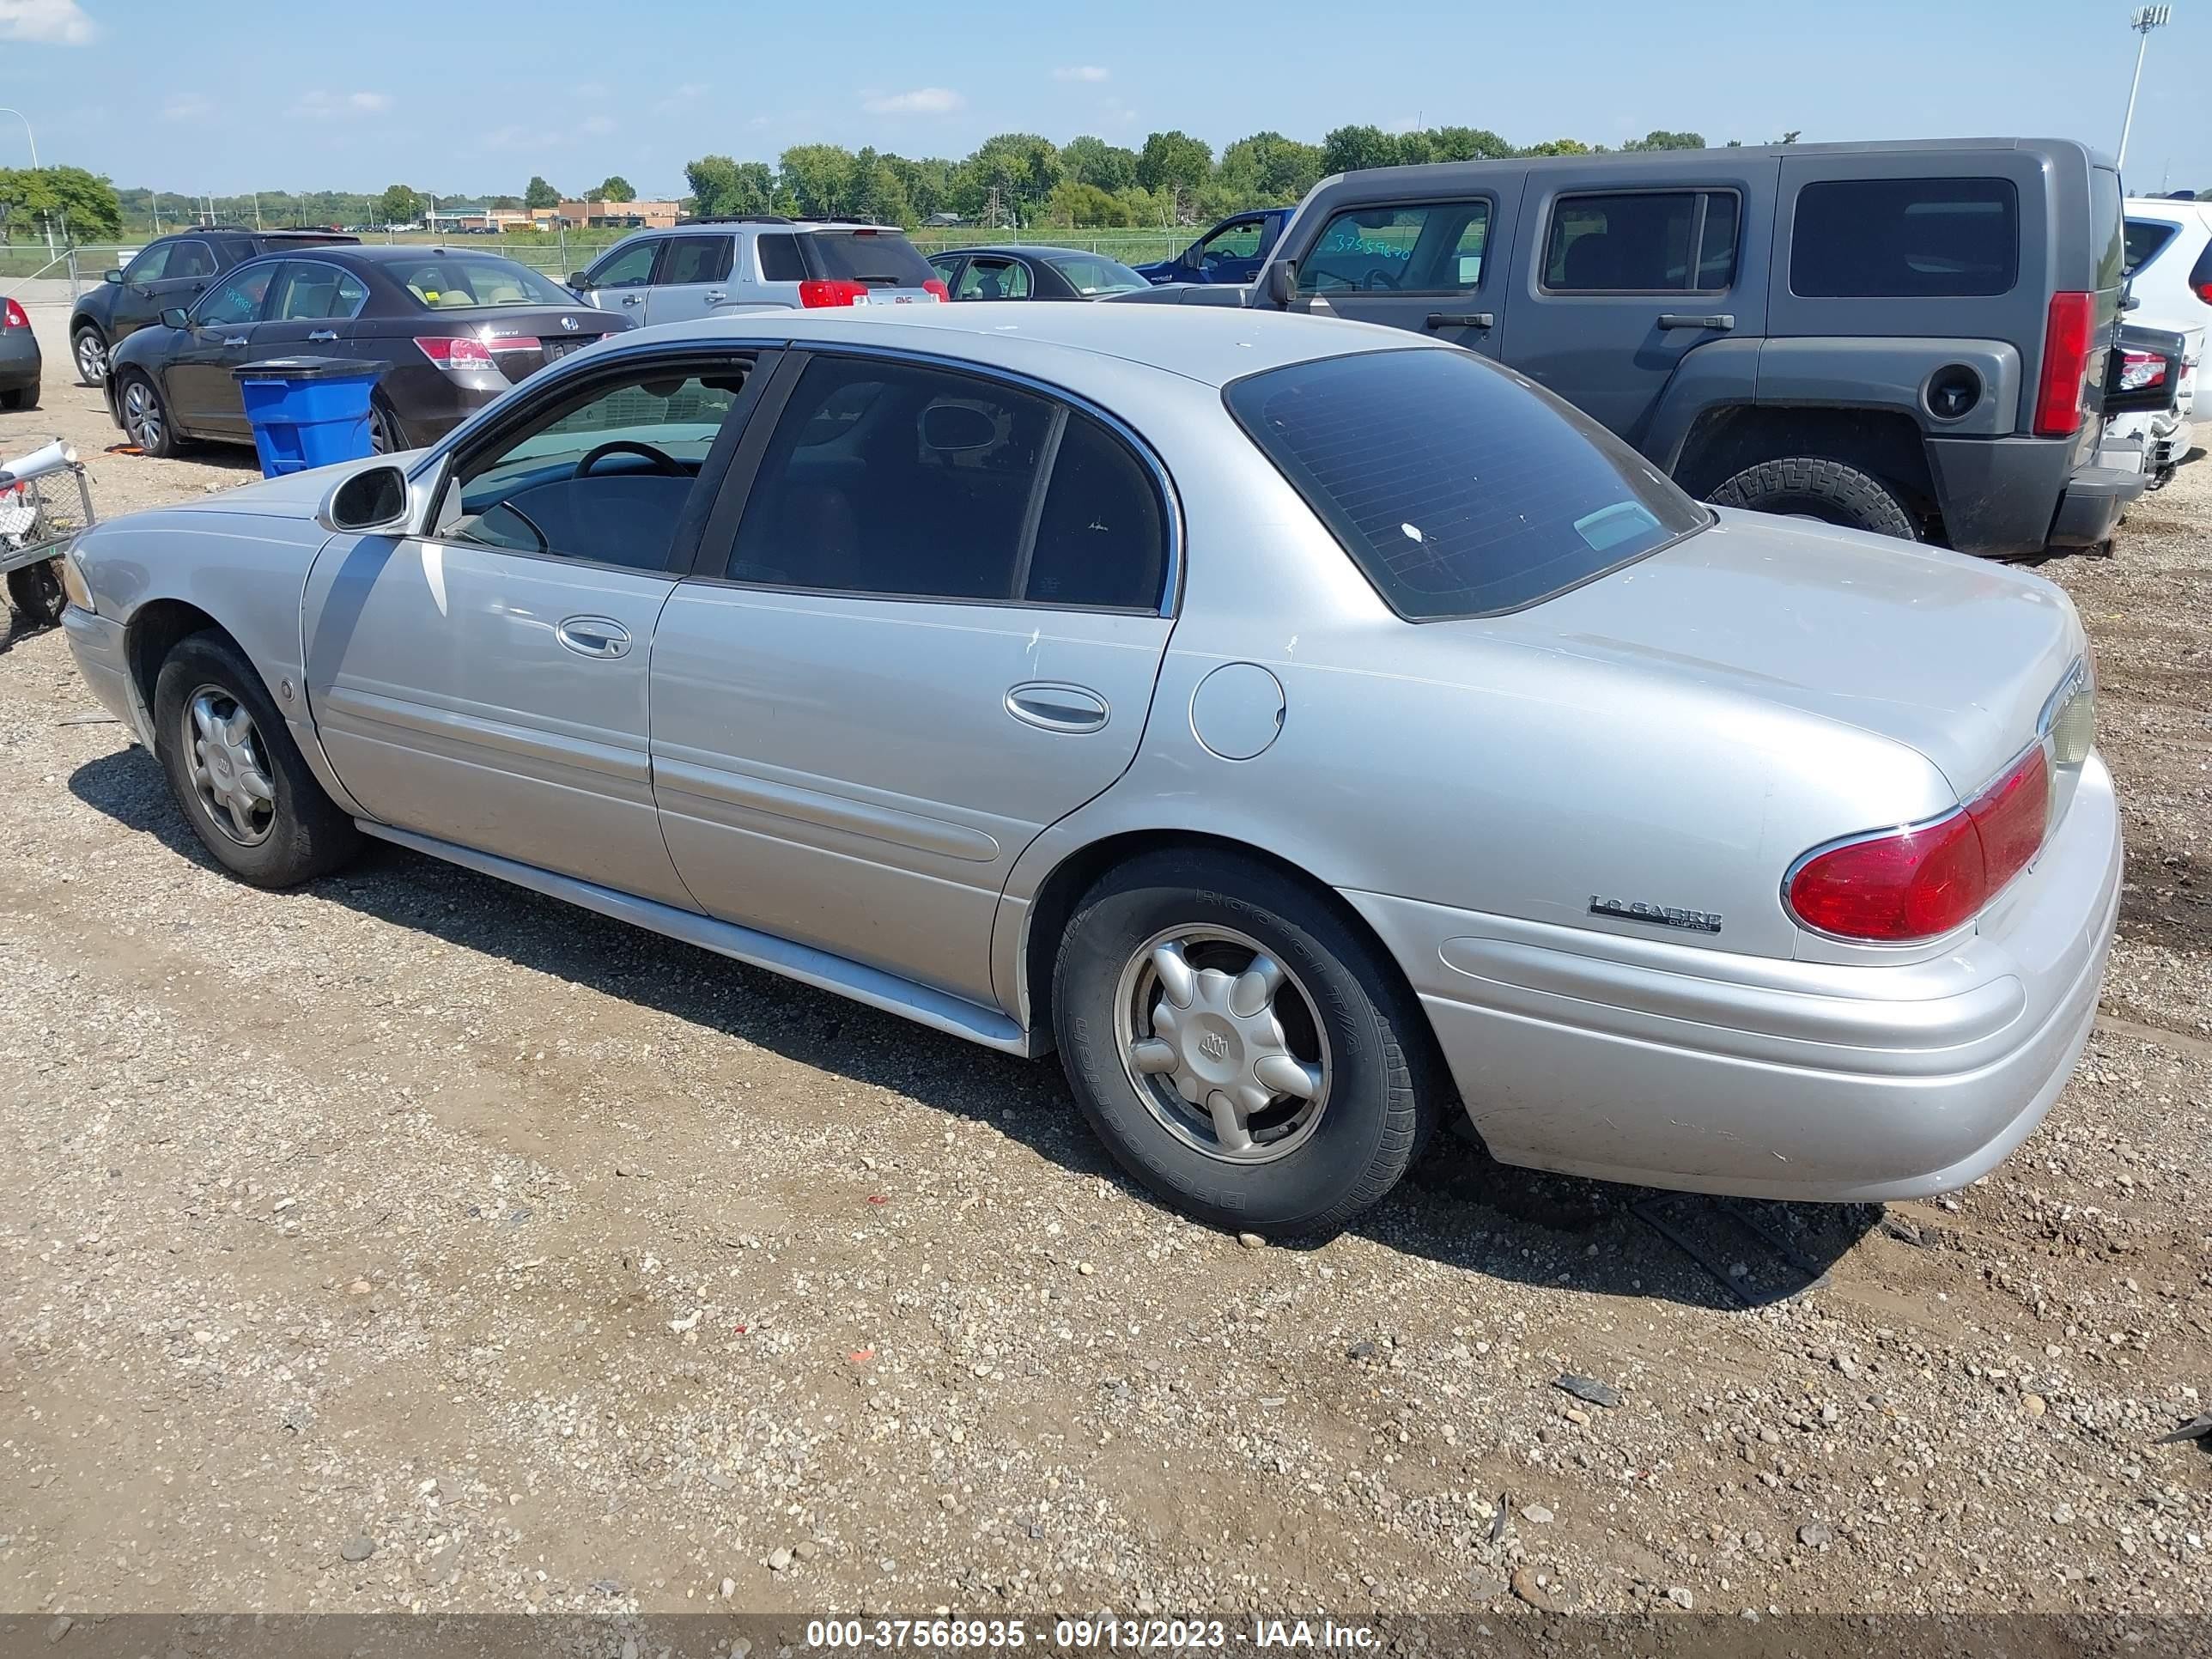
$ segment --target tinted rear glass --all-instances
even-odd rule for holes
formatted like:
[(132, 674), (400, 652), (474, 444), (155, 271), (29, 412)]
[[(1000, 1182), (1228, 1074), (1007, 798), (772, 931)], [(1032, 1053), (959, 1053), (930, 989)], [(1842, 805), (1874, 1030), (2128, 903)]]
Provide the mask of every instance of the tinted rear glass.
[(859, 282), (872, 286), (919, 288), (936, 277), (934, 270), (899, 232), (855, 231), (819, 231), (805, 239), (812, 249), (812, 262), (818, 266), (817, 275), (825, 279)]
[(1798, 194), (1790, 258), (1790, 291), (1807, 297), (1916, 297), (1989, 296), (2008, 292), (2017, 281), (2019, 264), (2018, 202), (2014, 185), (2002, 179), (1831, 180), (1807, 185)]
[(1049, 257), (1048, 262), (1082, 295), (1090, 295), (1143, 290), (1152, 285), (1131, 267), (1098, 253)]
[(1526, 607), (1638, 558), (1710, 522), (1711, 516), (1632, 451), (1566, 404), (1532, 389), (1470, 352), (1408, 349), (1327, 359), (1264, 372), (1232, 383), (1224, 395), (1231, 414), (1328, 526), (1395, 611), (1413, 620), (1498, 614)]
[(762, 279), (768, 282), (799, 282), (805, 279), (805, 270), (796, 247), (796, 238), (790, 234), (763, 234), (756, 244)]
[(570, 305), (575, 298), (527, 267), (501, 257), (440, 254), (416, 260), (397, 260), (384, 266), (387, 273), (426, 309), (439, 310), (513, 305)]
[(2174, 237), (2178, 227), (2161, 221), (2130, 219), (2124, 224), (2124, 264), (2126, 273), (2131, 275), (2150, 262)]
[(2119, 287), (2126, 273), (2124, 234), (2123, 194), (2118, 173), (2110, 169), (2093, 167), (2090, 173), (2091, 232), (2098, 254), (2094, 286), (2099, 291)]

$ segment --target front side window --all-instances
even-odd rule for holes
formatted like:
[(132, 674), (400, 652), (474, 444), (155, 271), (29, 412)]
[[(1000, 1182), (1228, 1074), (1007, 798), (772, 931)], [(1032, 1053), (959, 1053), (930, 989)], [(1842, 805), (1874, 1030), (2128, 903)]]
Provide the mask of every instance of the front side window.
[(826, 358), (811, 363), (794, 389), (753, 481), (726, 570), (732, 580), (892, 598), (1152, 609), (1158, 605), (1166, 561), (1166, 510), (1148, 472), (1124, 442), (1091, 416), (1025, 390), (931, 366)]
[(205, 243), (197, 240), (187, 240), (173, 245), (167, 261), (165, 275), (173, 279), (205, 278), (214, 275), (217, 267), (214, 254)]
[(647, 239), (617, 250), (589, 273), (589, 285), (594, 288), (643, 286), (649, 282), (660, 244), (659, 239)]
[(1224, 226), (1195, 245), (1195, 263), (1204, 267), (1224, 262), (1256, 258), (1262, 234), (1262, 222), (1255, 219), (1232, 222)]
[(1724, 289), (1732, 279), (1737, 214), (1736, 197), (1727, 191), (1632, 191), (1561, 197), (1553, 208), (1545, 244), (1542, 287), (1553, 293), (1671, 292)]
[(1565, 404), (1528, 388), (1474, 353), (1454, 349), (1384, 349), (1288, 366), (1236, 380), (1224, 392), (1230, 412), (1314, 510), (1386, 601), (1412, 621), (1500, 614), (1532, 605), (1649, 554), (1711, 522), (1710, 516), (1640, 456)]
[(1831, 180), (1805, 185), (1797, 197), (1790, 253), (1790, 292), (1803, 297), (1985, 297), (2008, 293), (2018, 282), (2020, 240), (2017, 191), (2010, 180), (1992, 178)]
[(1323, 228), (1310, 252), (1297, 265), (1297, 289), (1303, 293), (1324, 295), (1346, 289), (1389, 293), (1449, 293), (1469, 291), (1480, 286), (1490, 213), (1488, 199), (1346, 210), (1334, 216)]
[(639, 570), (666, 569), (675, 529), (704, 459), (736, 403), (751, 365), (745, 358), (708, 368), (641, 366), (615, 382), (599, 380), (570, 390), (489, 450), (465, 458), (441, 499), (438, 537), (531, 554), (581, 559)]
[(191, 314), (194, 325), (211, 328), (246, 324), (258, 320), (278, 268), (276, 261), (236, 267), (204, 297)]
[(1026, 266), (1013, 259), (971, 258), (955, 298), (964, 301), (1030, 298), (1031, 292), (1030, 276)]
[(131, 283), (148, 283), (162, 278), (174, 244), (159, 244), (141, 252), (124, 270), (124, 281)]
[(733, 239), (727, 236), (686, 236), (673, 240), (661, 280), (665, 285), (720, 283), (728, 277), (732, 266)]
[(285, 265), (266, 317), (271, 321), (342, 319), (355, 317), (367, 299), (367, 289), (359, 277), (337, 267), (311, 262), (291, 262)]
[(526, 266), (497, 256), (438, 254), (392, 263), (385, 268), (422, 307), (438, 311), (514, 305), (574, 305), (574, 298)]

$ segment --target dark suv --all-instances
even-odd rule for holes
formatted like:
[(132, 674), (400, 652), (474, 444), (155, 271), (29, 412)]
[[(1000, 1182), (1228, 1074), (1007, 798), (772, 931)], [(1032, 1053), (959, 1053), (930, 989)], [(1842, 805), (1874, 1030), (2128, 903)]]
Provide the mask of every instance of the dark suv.
[[(2122, 189), (2113, 162), (2072, 141), (2002, 139), (1766, 147), (1445, 164), (1352, 172), (1322, 180), (1302, 204), (1246, 301), (1422, 331), (1495, 358), (1585, 410), (1702, 499), (1790, 514), (1997, 556), (2103, 545), (2145, 481), (2138, 445), (2106, 441), (2106, 415), (2125, 401), (2105, 386), (2123, 288)], [(1218, 290), (1194, 288), (1131, 297), (1218, 304)]]
[(106, 270), (103, 283), (87, 291), (75, 302), (70, 324), (72, 357), (82, 384), (97, 386), (105, 381), (109, 353), (131, 333), (156, 321), (163, 310), (174, 307), (190, 307), (216, 276), (260, 253), (319, 244), (358, 243), (356, 236), (322, 231), (256, 231), (216, 227), (171, 234), (150, 241), (124, 269)]

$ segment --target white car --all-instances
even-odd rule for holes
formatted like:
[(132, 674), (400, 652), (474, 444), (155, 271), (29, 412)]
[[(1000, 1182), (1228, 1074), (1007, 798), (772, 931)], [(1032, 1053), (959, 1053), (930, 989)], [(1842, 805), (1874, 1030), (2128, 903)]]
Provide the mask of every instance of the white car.
[(2136, 437), (2143, 441), (2145, 469), (2161, 483), (2190, 451), (2194, 384), (2203, 356), (2207, 321), (2212, 319), (2212, 204), (2187, 199), (2137, 198), (2125, 203), (2125, 263), (2133, 307), (2125, 313), (2126, 322), (2181, 333), (2186, 341), (2182, 380), (2175, 409), (2170, 413), (2121, 415), (2114, 418), (2107, 436)]

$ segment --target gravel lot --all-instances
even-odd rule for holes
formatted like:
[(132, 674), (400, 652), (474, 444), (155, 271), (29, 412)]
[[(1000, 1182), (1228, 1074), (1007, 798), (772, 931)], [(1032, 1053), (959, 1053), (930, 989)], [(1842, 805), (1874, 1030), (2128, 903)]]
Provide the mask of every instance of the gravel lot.
[[(1357, 1231), (1311, 1249), (1249, 1248), (1164, 1213), (1109, 1169), (1051, 1066), (1017, 1062), (391, 848), (309, 890), (263, 895), (217, 873), (170, 803), (156, 763), (94, 714), (58, 634), (18, 638), (0, 659), (0, 958), (8, 1157), (0, 1183), (0, 1611), (336, 1610), (1164, 1612), (1482, 1610), (1517, 1628), (1541, 1604), (1672, 1618), (1677, 1610), (2211, 1613), (2212, 1455), (2150, 1441), (2204, 1409), (2212, 1379), (2212, 870), (2198, 865), (2212, 811), (2212, 465), (2198, 464), (2133, 514), (2112, 561), (2054, 563), (2099, 646), (2106, 751), (2120, 779), (2132, 870), (2098, 1036), (2047, 1126), (1990, 1180), (1937, 1203), (1786, 1212), (1795, 1244), (1828, 1267), (1824, 1286), (1750, 1313), (1626, 1209), (1638, 1193), (1503, 1170), (1452, 1145)], [(59, 312), (41, 307), (46, 408), (0, 417), (0, 454), (60, 431), (89, 456), (103, 515), (243, 481), (245, 457), (169, 464), (94, 453), (116, 439), (94, 393), (69, 385)], [(1581, 1402), (1553, 1385), (1566, 1371), (1616, 1387), (1617, 1407)], [(1717, 1240), (1720, 1218), (1697, 1204), (1673, 1212)], [(1773, 1267), (1739, 1243), (1753, 1285)]]

